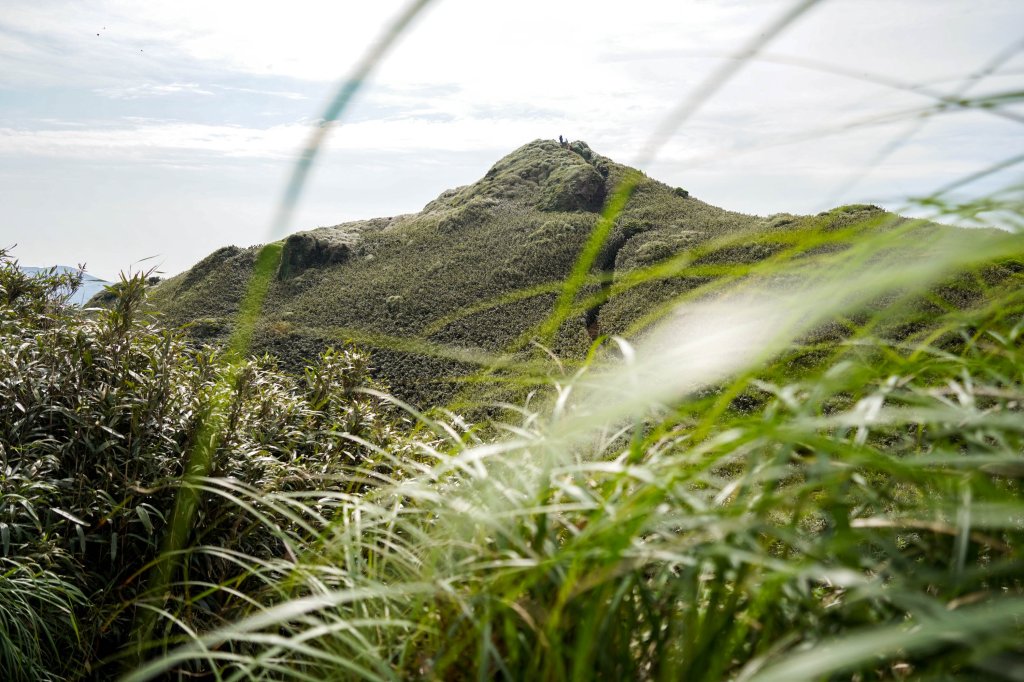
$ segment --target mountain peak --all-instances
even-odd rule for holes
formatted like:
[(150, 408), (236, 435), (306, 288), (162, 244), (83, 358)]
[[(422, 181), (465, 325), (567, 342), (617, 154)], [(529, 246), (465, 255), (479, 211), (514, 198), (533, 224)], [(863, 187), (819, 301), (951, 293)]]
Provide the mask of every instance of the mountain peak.
[[(601, 211), (607, 195), (626, 168), (595, 152), (583, 141), (563, 141), (537, 139), (518, 148), (496, 162), (481, 179), (472, 184), (447, 190), (427, 205), (419, 216), (430, 216), (438, 219), (441, 229), (455, 230), (488, 220), (490, 213), (498, 207), (511, 204), (530, 211), (595, 214)], [(278, 278), (282, 280), (290, 279), (310, 268), (341, 264), (352, 258), (367, 233), (386, 229), (415, 216), (397, 216), (392, 218), (360, 221), (295, 233), (286, 238)]]
[(617, 171), (625, 168), (591, 150), (585, 142), (579, 141), (560, 143), (554, 140), (537, 139), (515, 150), (501, 159), (476, 183), (444, 193), (426, 207), (427, 211), (456, 208), (475, 200), (508, 201), (523, 203), (543, 211), (575, 211), (600, 212), (610, 187), (609, 178), (618, 175)]

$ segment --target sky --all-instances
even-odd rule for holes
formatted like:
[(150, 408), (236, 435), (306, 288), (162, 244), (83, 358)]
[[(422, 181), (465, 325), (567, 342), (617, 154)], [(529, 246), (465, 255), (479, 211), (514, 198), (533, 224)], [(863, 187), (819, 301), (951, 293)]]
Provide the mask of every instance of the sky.
[[(337, 87), (405, 2), (177, 0), (173, 3), (141, 3), (130, 0), (4, 0), (0, 13), (0, 243), (25, 265), (82, 264), (102, 279), (154, 267), (167, 276), (180, 272), (220, 246), (259, 244), (276, 237), (269, 230), (295, 158)], [(474, 182), (499, 158), (535, 138), (580, 138), (601, 154), (631, 165), (659, 124), (727, 60), (793, 5), (791, 0), (635, 0), (630, 3), (584, 0), (494, 2), (434, 0), (381, 63), (331, 132), (288, 229), (300, 230), (365, 218), (416, 212), (445, 189)], [(814, 213), (844, 203), (867, 202), (894, 209), (951, 181), (1024, 151), (1020, 124), (974, 108), (926, 116), (938, 96), (1021, 91), (1024, 49), (1024, 4), (1017, 0), (823, 0), (740, 69), (642, 165), (643, 172), (713, 204), (751, 214)], [(1018, 167), (991, 178), (973, 191), (1020, 179)], [(968, 80), (1000, 54), (1007, 56), (991, 74)], [(1016, 104), (1002, 111), (1024, 116)]]

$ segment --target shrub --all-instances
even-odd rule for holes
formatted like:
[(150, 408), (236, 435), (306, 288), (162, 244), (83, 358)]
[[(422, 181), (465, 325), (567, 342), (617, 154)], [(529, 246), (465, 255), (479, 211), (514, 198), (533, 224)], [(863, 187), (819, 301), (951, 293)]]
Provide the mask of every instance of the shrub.
[[(327, 350), (299, 381), (280, 373), (268, 357), (232, 364), (216, 348), (191, 348), (177, 332), (159, 329), (145, 311), (146, 275), (125, 278), (110, 290), (112, 305), (91, 319), (61, 302), (69, 281), (62, 274), (26, 279), (5, 254), (0, 253), (0, 468), (0, 527), (5, 572), (0, 573), (0, 622), (6, 623), (0, 647), (1, 677), (58, 675), (87, 668), (124, 645), (138, 626), (139, 608), (188, 609), (181, 617), (197, 627), (222, 618), (231, 601), (226, 592), (193, 605), (184, 593), (149, 594), (151, 566), (171, 558), (161, 555), (179, 490), (196, 482), (185, 477), (194, 452), (209, 435), (200, 427), (215, 412), (220, 428), (214, 436), (209, 475), (268, 493), (296, 489), (342, 490), (358, 487), (365, 456), (392, 439), (395, 431), (386, 407), (376, 398), (359, 390), (368, 383), (366, 358), (354, 350)], [(244, 520), (224, 494), (199, 493), (192, 525), (187, 529), (185, 547), (208, 545), (270, 560), (285, 555), (289, 538), (306, 532), (299, 520), (265, 509), (264, 525)], [(190, 580), (214, 584), (230, 581), (238, 568), (226, 557), (189, 551), (180, 569)]]
[(643, 244), (638, 248), (634, 257), (638, 265), (650, 265), (669, 258), (678, 251), (665, 241), (654, 239)]

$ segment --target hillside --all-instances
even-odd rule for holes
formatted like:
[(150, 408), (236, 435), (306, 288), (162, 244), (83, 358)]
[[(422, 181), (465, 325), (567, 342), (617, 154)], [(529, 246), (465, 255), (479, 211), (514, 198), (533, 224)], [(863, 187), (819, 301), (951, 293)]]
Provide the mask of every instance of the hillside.
[[(565, 147), (554, 141), (536, 140), (503, 157), (476, 184), (445, 191), (419, 213), (347, 223), (294, 234), (285, 239), (281, 261), (254, 338), (254, 352), (271, 352), (296, 369), (328, 347), (351, 339), (372, 350), (375, 368), (397, 395), (420, 405), (448, 403), (474, 365), (444, 355), (437, 347), (493, 352), (529, 347), (530, 332), (550, 313), (558, 291), (596, 223), (608, 194), (632, 170), (596, 153), (581, 141)], [(561, 358), (581, 358), (599, 334), (631, 334), (665, 302), (777, 253), (813, 232), (823, 234), (901, 224), (902, 220), (871, 206), (848, 206), (815, 216), (779, 215), (763, 218), (716, 208), (683, 191), (642, 175), (607, 239), (579, 305), (553, 338), (551, 350)], [(259, 248), (222, 247), (187, 271), (156, 286), (151, 298), (171, 324), (190, 324), (190, 333), (200, 340), (224, 339), (229, 332)], [(661, 263), (674, 263), (651, 281), (637, 282), (631, 275)], [(817, 249), (836, 248), (825, 239)], [(921, 230), (952, 229), (926, 224)]]

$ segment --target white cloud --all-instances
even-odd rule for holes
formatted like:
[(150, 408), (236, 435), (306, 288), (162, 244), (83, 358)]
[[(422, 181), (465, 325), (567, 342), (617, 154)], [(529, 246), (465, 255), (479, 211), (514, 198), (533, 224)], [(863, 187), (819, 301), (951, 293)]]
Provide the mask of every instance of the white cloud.
[(138, 85), (119, 87), (112, 87), (96, 89), (97, 94), (114, 99), (128, 100), (184, 94), (215, 96), (213, 92), (200, 86), (196, 83), (172, 83), (162, 84), (145, 83)]
[(130, 126), (114, 128), (25, 130), (0, 127), (0, 154), (80, 159), (93, 159), (99, 161), (156, 161), (169, 158), (180, 158), (192, 152), (222, 157), (247, 158), (288, 158), (298, 146), (308, 128), (301, 125), (276, 126), (264, 129), (229, 126), (155, 121), (151, 122), (137, 122)]
[[(312, 128), (309, 124), (276, 125), (265, 128), (156, 121), (136, 121), (130, 126), (68, 130), (63, 128), (31, 129), (0, 128), (0, 155), (103, 160), (108, 161), (156, 161), (181, 158), (192, 152), (202, 154), (208, 160), (258, 158), (290, 161), (305, 142)], [(547, 133), (557, 123), (551, 120), (475, 119), (437, 121), (423, 118), (398, 118), (385, 120), (372, 120), (340, 125), (327, 139), (326, 151), (378, 152), (382, 154), (439, 151), (476, 151), (489, 148), (506, 150)]]
[(226, 91), (243, 93), (270, 97), (274, 97), (292, 100), (308, 100), (307, 96), (301, 93), (290, 91), (285, 91), (271, 90), (223, 85), (213, 85), (214, 88)]

